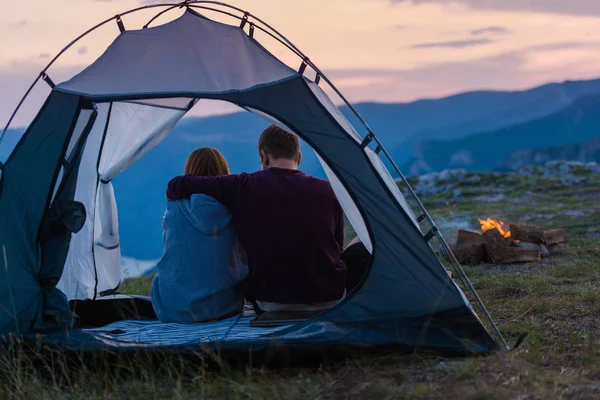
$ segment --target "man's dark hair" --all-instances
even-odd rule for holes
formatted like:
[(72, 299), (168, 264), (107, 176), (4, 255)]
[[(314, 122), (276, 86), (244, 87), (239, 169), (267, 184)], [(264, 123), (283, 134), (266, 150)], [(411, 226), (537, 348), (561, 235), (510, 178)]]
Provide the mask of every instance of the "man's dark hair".
[(274, 125), (271, 125), (262, 132), (258, 142), (258, 148), (275, 159), (288, 159), (292, 160), (297, 158), (300, 151), (300, 143), (298, 137)]

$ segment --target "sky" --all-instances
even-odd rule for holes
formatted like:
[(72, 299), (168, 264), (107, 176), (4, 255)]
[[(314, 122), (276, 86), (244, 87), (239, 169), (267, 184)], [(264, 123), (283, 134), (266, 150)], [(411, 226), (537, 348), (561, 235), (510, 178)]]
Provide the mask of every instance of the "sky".
[[(324, 71), (351, 101), (404, 102), (424, 98), (434, 98), (476, 89), (516, 90), (556, 81), (596, 78), (600, 76), (600, 0), (256, 0), (230, 0), (230, 4), (247, 9), (279, 30)], [(0, 0), (0, 125), (4, 125), (24, 92), (46, 63), (74, 38), (98, 22), (129, 9), (151, 3), (147, 0), (36, 0), (32, 1)], [(113, 21), (76, 44), (50, 69), (49, 74), (56, 83), (66, 80), (94, 61), (120, 32)], [(28, 124), (49, 92), (45, 83), (37, 86), (12, 125), (23, 126)], [(140, 29), (156, 12), (144, 11), (122, 18), (127, 29)], [(209, 104), (194, 111), (196, 115), (208, 115), (232, 110), (219, 104)], [(295, 67), (300, 63), (282, 48), (264, 40), (267, 47)], [(178, 16), (182, 11), (171, 11), (155, 22), (163, 23)], [(257, 32), (257, 40), (264, 42)]]

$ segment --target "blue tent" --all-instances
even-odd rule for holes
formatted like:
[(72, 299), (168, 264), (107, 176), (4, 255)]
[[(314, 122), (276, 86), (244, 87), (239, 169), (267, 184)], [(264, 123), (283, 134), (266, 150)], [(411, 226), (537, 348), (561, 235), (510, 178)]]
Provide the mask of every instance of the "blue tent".
[[(0, 333), (41, 334), (41, 341), (71, 349), (202, 348), (242, 350), (270, 347), (325, 347), (338, 344), (361, 346), (398, 345), (484, 353), (507, 345), (489, 318), (499, 337), (495, 341), (475, 313), (469, 301), (436, 256), (429, 241), (437, 237), (457, 268), (456, 274), (473, 290), (422, 204), (415, 216), (379, 155), (390, 157), (370, 129), (363, 138), (340, 112), (318, 84), (324, 81), (337, 91), (320, 70), (291, 43), (263, 21), (234, 7), (207, 1), (188, 1), (178, 4), (141, 7), (184, 11), (179, 17), (163, 25), (127, 31), (121, 18), (134, 10), (103, 22), (116, 21), (121, 33), (95, 62), (67, 82), (55, 85), (45, 69), (41, 76), (53, 89), (38, 114), (1, 167), (0, 206), (0, 243), (5, 261), (0, 284)], [(358, 289), (337, 306), (305, 322), (274, 328), (256, 328), (249, 325), (249, 317), (240, 316), (218, 322), (190, 325), (160, 323), (156, 321), (126, 320), (91, 329), (75, 329), (68, 300), (90, 301), (97, 305), (113, 297), (121, 279), (117, 209), (111, 180), (158, 144), (199, 99), (216, 99), (233, 103), (300, 136), (318, 155), (350, 222), (372, 255), (370, 272)], [(280, 42), (300, 57), (299, 68), (288, 67), (258, 42), (259, 33)], [(235, 25), (214, 21), (203, 15), (212, 11), (237, 19)], [(306, 69), (315, 71), (315, 79), (308, 79)], [(473, 289), (476, 301), (483, 306)]]

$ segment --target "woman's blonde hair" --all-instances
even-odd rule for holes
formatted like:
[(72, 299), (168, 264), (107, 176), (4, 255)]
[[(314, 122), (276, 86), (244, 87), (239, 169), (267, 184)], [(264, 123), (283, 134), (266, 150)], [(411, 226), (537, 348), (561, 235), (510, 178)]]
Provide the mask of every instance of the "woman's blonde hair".
[(208, 147), (203, 147), (195, 150), (189, 156), (184, 169), (184, 174), (214, 177), (230, 174), (227, 162), (222, 154), (216, 149)]

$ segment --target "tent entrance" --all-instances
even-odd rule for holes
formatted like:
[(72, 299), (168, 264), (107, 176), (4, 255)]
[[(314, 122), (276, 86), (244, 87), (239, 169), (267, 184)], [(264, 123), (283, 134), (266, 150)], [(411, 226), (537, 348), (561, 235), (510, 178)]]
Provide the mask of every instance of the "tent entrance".
[[(156, 98), (132, 101), (96, 103), (96, 123), (89, 133), (78, 173), (74, 199), (84, 205), (88, 215), (82, 230), (72, 236), (64, 271), (57, 287), (71, 300), (97, 299), (115, 294), (121, 281), (122, 248), (119, 230), (118, 205), (113, 180), (139, 160), (147, 153), (162, 142), (181, 119), (199, 101), (189, 98)], [(369, 233), (354, 201), (323, 159), (317, 155), (317, 159), (330, 179), (344, 209), (353, 233), (357, 234), (371, 251), (372, 247)], [(157, 190), (150, 193), (139, 193), (132, 187), (122, 188), (130, 192), (128, 196), (138, 196), (141, 202), (146, 203), (151, 195), (163, 202), (164, 189), (168, 180), (156, 181)], [(291, 130), (277, 120), (261, 112), (247, 108), (264, 120), (264, 127), (273, 122), (285, 129)], [(209, 136), (204, 142), (202, 134), (198, 134), (194, 144), (190, 144), (190, 153), (193, 148), (211, 144)], [(185, 159), (167, 161), (171, 164), (182, 165), (173, 175), (182, 173)], [(162, 216), (162, 210), (156, 210), (157, 227)], [(152, 167), (162, 169), (168, 166), (159, 164)], [(60, 175), (55, 188), (60, 185), (62, 180)], [(204, 106), (207, 101), (202, 101), (197, 106)], [(160, 237), (160, 231), (156, 231), (156, 236)], [(257, 143), (250, 143), (253, 148)]]

